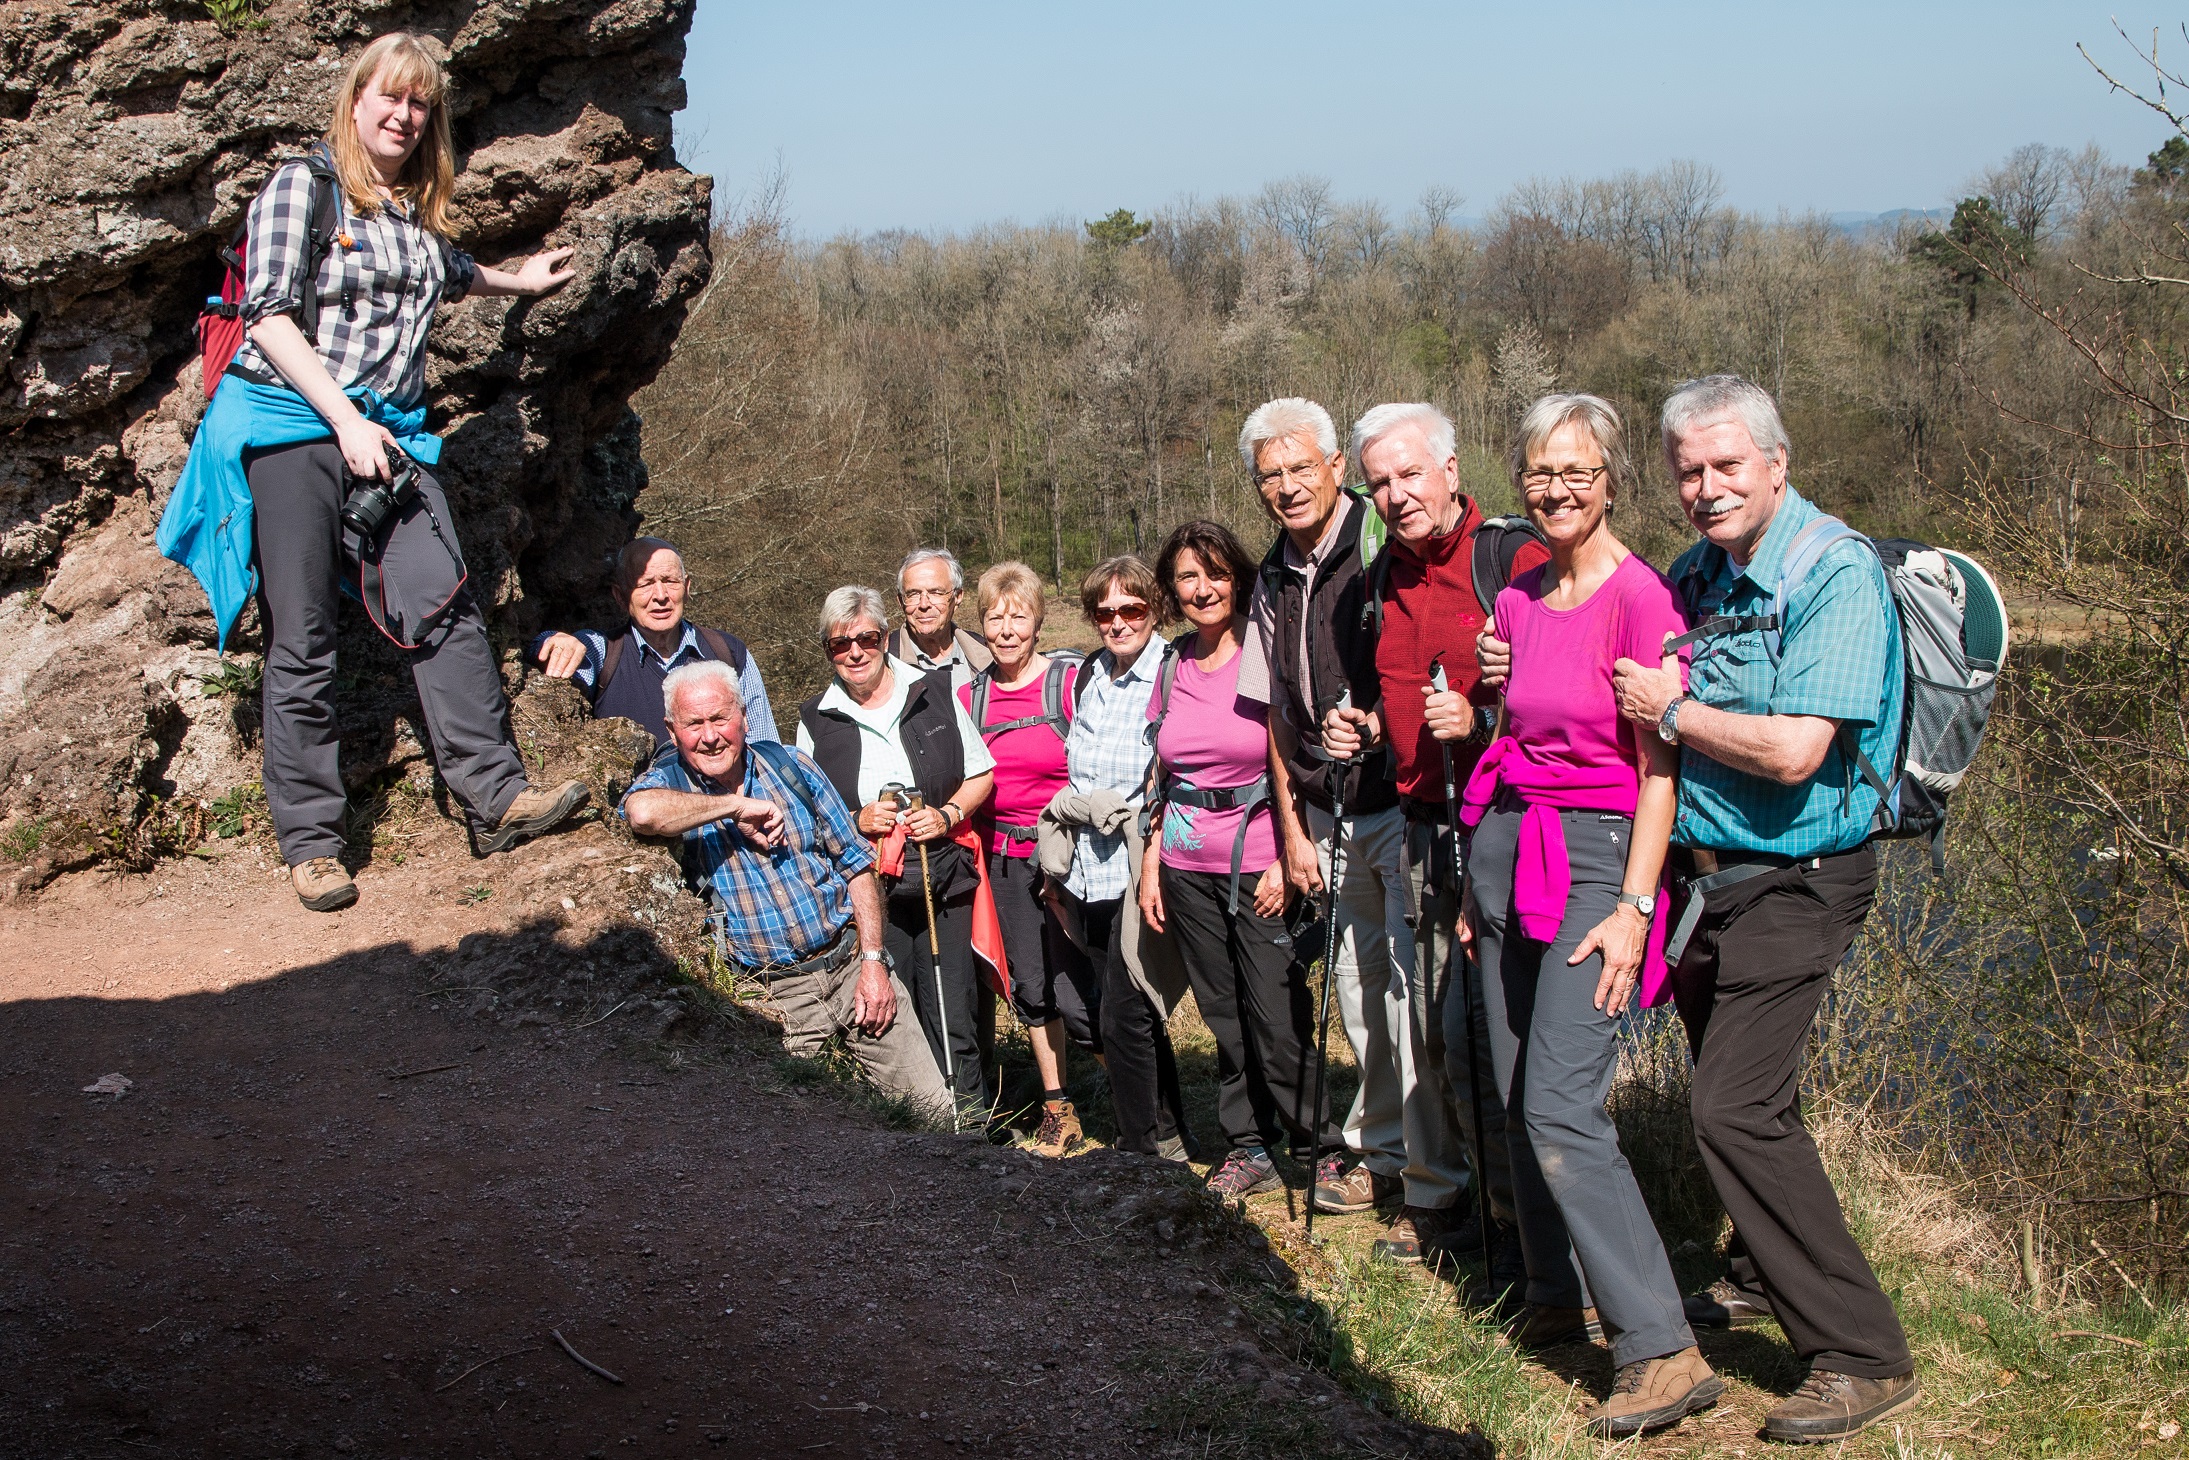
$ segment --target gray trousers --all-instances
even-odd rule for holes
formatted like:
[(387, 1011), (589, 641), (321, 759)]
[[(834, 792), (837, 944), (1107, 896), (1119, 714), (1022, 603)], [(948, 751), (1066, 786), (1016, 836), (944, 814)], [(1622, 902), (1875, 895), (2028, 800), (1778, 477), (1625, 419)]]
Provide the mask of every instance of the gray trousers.
[[(1420, 1014), (1429, 1056), (1452, 1111), (1454, 1129), (1467, 1157), (1471, 1180), (1480, 1180), (1486, 1189), (1493, 1218), (1509, 1226), (1518, 1225), (1511, 1166), (1506, 1147), (1506, 1114), (1496, 1073), (1491, 1066), (1487, 1007), (1479, 967), (1460, 968), (1451, 960), (1459, 899), (1447, 831), (1424, 824), (1409, 822), (1409, 876), (1418, 914), (1413, 934)], [(1483, 1148), (1478, 1150), (1475, 1141), (1477, 1092)], [(1472, 1041), (1465, 1022), (1471, 1013), (1474, 1026)], [(1470, 1050), (1479, 1058), (1479, 1068), (1470, 1065)], [(1472, 1191), (1461, 1205), (1473, 1209)], [(1462, 997), (1462, 974), (1471, 1001)]]
[[(287, 864), (341, 854), (346, 794), (339, 767), (340, 732), (333, 699), (341, 579), (358, 571), (345, 554), (337, 517), (345, 492), (342, 456), (334, 442), (325, 440), (245, 454), (255, 518), (255, 555), (261, 576), (260, 607), (266, 646), (262, 691), (264, 779), (271, 821)], [(439, 621), (408, 656), (434, 761), (445, 784), (476, 821), (492, 826), (526, 787), (525, 770), (509, 729), (506, 696), (482, 618), (467, 588)], [(392, 586), (415, 581), (422, 595), (438, 603), (434, 585), (453, 584), (453, 565), (426, 512), (415, 504), (390, 530), (381, 565)], [(420, 470), (422, 493), (443, 528), (453, 533), (453, 520), (439, 484)]]
[(1584, 936), (1616, 908), (1632, 833), (1629, 818), (1589, 811), (1560, 812), (1572, 879), (1565, 914), (1553, 943), (1537, 943), (1523, 936), (1511, 900), (1521, 811), (1502, 800), (1475, 829), (1470, 859), (1478, 945), (1487, 980), (1492, 1056), (1507, 1107), (1522, 1118), (1507, 1134), (1531, 1304), (1584, 1307), (1592, 1293), (1617, 1365), (1677, 1352), (1695, 1343), (1666, 1254), (1604, 1105), (1616, 1070), (1619, 1018), (1592, 1005), (1603, 964), (1598, 954), (1573, 967), (1566, 962)]

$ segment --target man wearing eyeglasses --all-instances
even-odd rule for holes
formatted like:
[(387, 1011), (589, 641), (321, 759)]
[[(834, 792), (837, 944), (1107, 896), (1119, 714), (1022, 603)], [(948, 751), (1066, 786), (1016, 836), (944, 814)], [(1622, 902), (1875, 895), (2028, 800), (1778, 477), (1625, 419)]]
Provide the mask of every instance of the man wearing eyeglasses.
[(594, 631), (541, 633), (531, 644), (531, 655), (549, 677), (572, 679), (586, 696), (597, 718), (626, 717), (650, 729), (658, 751), (672, 740), (663, 712), (662, 685), (669, 672), (686, 663), (708, 660), (726, 661), (738, 675), (748, 740), (780, 740), (756, 659), (742, 641), (730, 634), (689, 624), (684, 616), (692, 582), (676, 549), (664, 539), (643, 536), (626, 545), (618, 557), (614, 585), (629, 614), (626, 629), (613, 637)]
[(978, 633), (958, 627), (954, 616), (964, 596), (963, 568), (948, 549), (921, 547), (910, 552), (901, 564), (898, 579), (898, 597), (905, 622), (889, 637), (889, 653), (923, 674), (947, 666), (951, 670), (953, 692), (966, 687), (979, 672), (994, 663), (985, 639)]

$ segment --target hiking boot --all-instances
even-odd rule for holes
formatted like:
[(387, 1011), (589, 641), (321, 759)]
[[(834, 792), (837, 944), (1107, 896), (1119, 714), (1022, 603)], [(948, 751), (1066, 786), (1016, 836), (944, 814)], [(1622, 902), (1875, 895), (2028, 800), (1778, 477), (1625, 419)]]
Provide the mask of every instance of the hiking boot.
[(1684, 1315), (1691, 1327), (1726, 1329), (1745, 1326), (1776, 1317), (1773, 1311), (1762, 1295), (1745, 1292), (1726, 1279), (1721, 1278), (1704, 1291), (1685, 1295), (1682, 1300)]
[(1525, 1304), (1517, 1320), (1508, 1325), (1507, 1333), (1514, 1347), (1525, 1352), (1533, 1352), (1563, 1345), (1602, 1340), (1602, 1329), (1592, 1309)]
[(1343, 1155), (1333, 1154), (1324, 1158), (1317, 1168), (1312, 1198), (1316, 1212), (1327, 1214), (1349, 1214), (1369, 1210), (1403, 1194), (1403, 1181), (1374, 1172), (1362, 1162), (1345, 1170)]
[(1795, 1392), (1766, 1413), (1764, 1427), (1767, 1438), (1794, 1443), (1827, 1443), (1848, 1438), (1919, 1401), (1922, 1392), (1914, 1373), (1882, 1379), (1862, 1378), (1814, 1367)]
[[(1483, 1258), (1483, 1245), (1479, 1214), (1470, 1207), (1464, 1216), (1455, 1221), (1436, 1237), (1432, 1245), (1435, 1255), (1455, 1262), (1476, 1263)], [(1452, 1215), (1457, 1216), (1460, 1209), (1455, 1207)]]
[(1207, 1190), (1226, 1201), (1242, 1201), (1248, 1196), (1281, 1188), (1283, 1181), (1270, 1155), (1262, 1148), (1241, 1148), (1233, 1150), (1206, 1182)]
[(1621, 1365), (1610, 1397), (1589, 1416), (1588, 1429), (1593, 1437), (1615, 1439), (1667, 1429), (1688, 1415), (1713, 1406), (1724, 1394), (1724, 1386), (1694, 1346), (1674, 1354)]
[(1466, 1283), (1462, 1295), (1467, 1305), (1478, 1308), (1494, 1306), (1498, 1319), (1507, 1322), (1521, 1315), (1526, 1306), (1523, 1300), (1527, 1285), (1525, 1256), (1517, 1228), (1493, 1218), (1493, 1231), (1488, 1272), (1480, 1278)]
[(1044, 1101), (1041, 1122), (1028, 1149), (1040, 1156), (1055, 1159), (1074, 1154), (1085, 1142), (1081, 1122), (1071, 1101), (1067, 1099), (1058, 1101)]
[(1384, 1236), (1371, 1245), (1371, 1256), (1403, 1265), (1417, 1265), (1423, 1262), (1453, 1220), (1454, 1214), (1446, 1210), (1426, 1208), (1403, 1204)]
[(1183, 1136), (1174, 1136), (1158, 1140), (1155, 1154), (1158, 1159), (1183, 1164), (1189, 1161), (1191, 1154)]
[(314, 912), (328, 912), (344, 908), (356, 902), (359, 893), (351, 876), (335, 857), (324, 856), (309, 859), (290, 868), (292, 884), (303, 906)]
[(551, 789), (529, 787), (518, 795), (493, 827), (474, 829), (474, 855), (484, 856), (507, 850), (521, 840), (542, 834), (560, 823), (586, 803), (590, 792), (582, 780), (570, 779)]

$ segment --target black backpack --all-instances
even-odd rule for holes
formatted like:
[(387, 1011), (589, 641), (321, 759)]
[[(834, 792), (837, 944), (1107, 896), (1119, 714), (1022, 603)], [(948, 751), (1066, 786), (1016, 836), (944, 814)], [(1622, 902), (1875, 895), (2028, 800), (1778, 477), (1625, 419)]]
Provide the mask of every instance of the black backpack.
[(1069, 721), (1064, 712), (1064, 683), (1067, 673), (1078, 671), (1072, 694), (1074, 713), (1082, 701), (1091, 676), (1084, 672), (1085, 659), (1078, 651), (1060, 649), (1047, 652), (1051, 662), (1043, 679), (1043, 708), (1041, 713), (991, 725), (985, 724), (985, 714), (993, 680), (993, 666), (980, 670), (971, 681), (970, 717), (985, 743), (1006, 732), (1046, 723), (1061, 741), (1068, 739)]
[[(714, 629), (693, 625), (695, 633), (712, 658), (728, 663), (741, 678), (749, 658), (742, 643)], [(594, 679), (588, 699), (596, 703), (614, 678), (629, 635), (620, 632), (607, 637), (601, 666)]]

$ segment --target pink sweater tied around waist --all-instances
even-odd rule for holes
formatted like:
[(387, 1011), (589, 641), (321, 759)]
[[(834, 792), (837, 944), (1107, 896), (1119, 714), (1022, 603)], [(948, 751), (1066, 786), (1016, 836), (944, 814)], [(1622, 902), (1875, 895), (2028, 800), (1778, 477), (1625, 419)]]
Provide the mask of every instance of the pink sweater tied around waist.
[[(1564, 919), (1570, 891), (1571, 873), (1560, 811), (1587, 810), (1633, 816), (1637, 807), (1638, 779), (1632, 767), (1545, 767), (1532, 764), (1521, 754), (1518, 740), (1505, 735), (1483, 754), (1461, 795), (1461, 823), (1471, 828), (1479, 824), (1502, 788), (1512, 790), (1525, 804), (1518, 835), (1512, 899), (1523, 937), (1542, 943), (1556, 942)], [(1661, 876), (1639, 979), (1641, 1007), (1654, 1007), (1670, 994), (1670, 978), (1662, 956), (1667, 930), (1667, 898)]]

